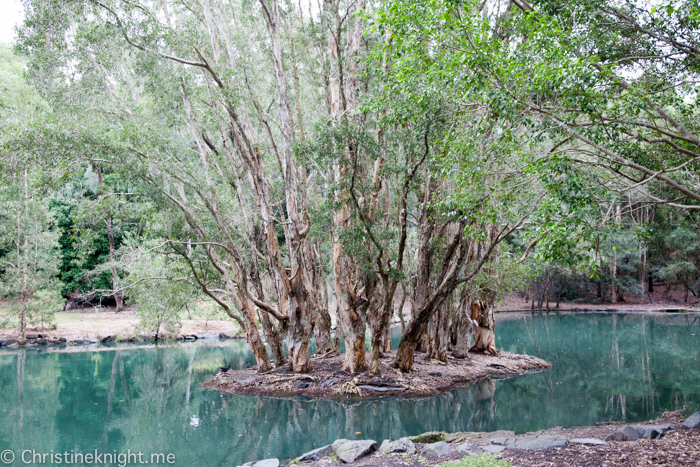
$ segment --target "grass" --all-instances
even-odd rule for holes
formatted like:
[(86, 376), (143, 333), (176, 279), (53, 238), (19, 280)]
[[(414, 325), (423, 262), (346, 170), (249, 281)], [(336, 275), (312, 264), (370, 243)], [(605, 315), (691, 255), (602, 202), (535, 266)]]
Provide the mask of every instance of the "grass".
[(511, 467), (510, 463), (504, 460), (500, 460), (489, 454), (478, 454), (474, 455), (466, 456), (459, 460), (455, 461), (450, 461), (440, 464), (440, 467)]

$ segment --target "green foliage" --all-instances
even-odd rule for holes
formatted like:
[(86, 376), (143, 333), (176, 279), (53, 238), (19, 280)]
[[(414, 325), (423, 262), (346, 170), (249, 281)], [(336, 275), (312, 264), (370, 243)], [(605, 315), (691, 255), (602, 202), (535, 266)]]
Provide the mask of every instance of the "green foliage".
[(129, 280), (129, 293), (136, 306), (136, 310), (140, 318), (138, 330), (155, 337), (162, 333), (173, 335), (179, 331), (181, 324), (181, 315), (187, 307), (192, 305), (197, 296), (197, 290), (188, 281), (189, 269), (184, 262), (175, 257), (158, 254), (158, 245), (163, 242), (150, 241), (142, 245), (135, 245), (132, 239), (127, 257)]
[(504, 460), (499, 460), (491, 454), (476, 454), (472, 455), (466, 456), (459, 460), (445, 462), (438, 465), (441, 467), (511, 467), (510, 463)]
[(29, 324), (41, 324), (44, 329), (49, 328), (54, 329), (56, 324), (55, 317), (55, 313), (62, 310), (65, 304), (65, 300), (58, 289), (40, 289), (35, 292), (31, 299), (27, 303), (26, 311)]

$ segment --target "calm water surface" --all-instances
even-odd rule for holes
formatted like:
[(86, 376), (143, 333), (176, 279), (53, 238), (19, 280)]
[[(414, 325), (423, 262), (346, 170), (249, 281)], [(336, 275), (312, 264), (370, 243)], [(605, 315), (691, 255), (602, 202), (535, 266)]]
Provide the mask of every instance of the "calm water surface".
[[(241, 341), (149, 347), (116, 346), (88, 352), (0, 351), (0, 451), (30, 449), (40, 452), (116, 452), (174, 453), (177, 466), (237, 466), (244, 462), (270, 457), (291, 458), (340, 438), (383, 440), (432, 430), (455, 431), (487, 431), (506, 429), (521, 432), (553, 427), (585, 425), (604, 420), (642, 421), (668, 410), (700, 408), (700, 314), (669, 315), (499, 315), (497, 330), (498, 349), (536, 355), (553, 363), (553, 369), (510, 379), (479, 382), (433, 398), (403, 400), (393, 399), (347, 403), (222, 395), (199, 386), (224, 364), (239, 367), (254, 360)], [(18, 458), (13, 465), (23, 465)]]

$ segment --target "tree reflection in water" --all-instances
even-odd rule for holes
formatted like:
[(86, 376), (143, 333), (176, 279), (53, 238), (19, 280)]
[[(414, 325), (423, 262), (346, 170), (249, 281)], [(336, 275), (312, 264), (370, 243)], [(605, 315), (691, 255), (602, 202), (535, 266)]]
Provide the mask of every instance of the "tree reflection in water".
[(499, 322), (498, 347), (507, 351), (535, 354), (553, 363), (552, 370), (503, 380), (483, 380), (439, 396), (422, 399), (387, 399), (357, 402), (229, 396), (205, 389), (199, 385), (223, 366), (242, 367), (253, 360), (243, 342), (162, 346), (158, 348), (110, 347), (97, 352), (0, 351), (0, 385), (4, 397), (0, 406), (0, 445), (20, 449), (86, 452), (95, 450), (174, 453), (179, 465), (234, 465), (268, 457), (291, 458), (339, 438), (382, 440), (429, 431), (491, 431), (503, 428), (520, 432), (552, 427), (592, 424), (600, 420), (646, 421), (664, 410), (697, 409), (700, 404), (700, 321), (696, 315), (669, 316), (597, 315), (504, 316)]

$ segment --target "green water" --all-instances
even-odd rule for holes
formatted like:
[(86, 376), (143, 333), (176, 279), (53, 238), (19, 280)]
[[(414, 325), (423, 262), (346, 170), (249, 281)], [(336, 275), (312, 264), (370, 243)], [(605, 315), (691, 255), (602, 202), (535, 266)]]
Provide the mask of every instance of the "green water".
[[(245, 462), (269, 457), (290, 458), (340, 438), (376, 439), (395, 438), (433, 430), (456, 431), (486, 431), (505, 429), (521, 432), (557, 426), (577, 426), (605, 420), (645, 421), (666, 410), (700, 408), (700, 315), (588, 315), (499, 315), (496, 342), (500, 349), (537, 355), (553, 363), (553, 368), (539, 373), (465, 386), (443, 395), (424, 399), (389, 399), (349, 403), (232, 396), (218, 394), (198, 386), (224, 364), (240, 367), (253, 359), (241, 341), (173, 345), (161, 347), (106, 347), (91, 352), (0, 351), (0, 451), (11, 449), (17, 453), (28, 448), (37, 452), (133, 452), (174, 454), (176, 466), (235, 466)], [(13, 465), (24, 465), (18, 455)]]

